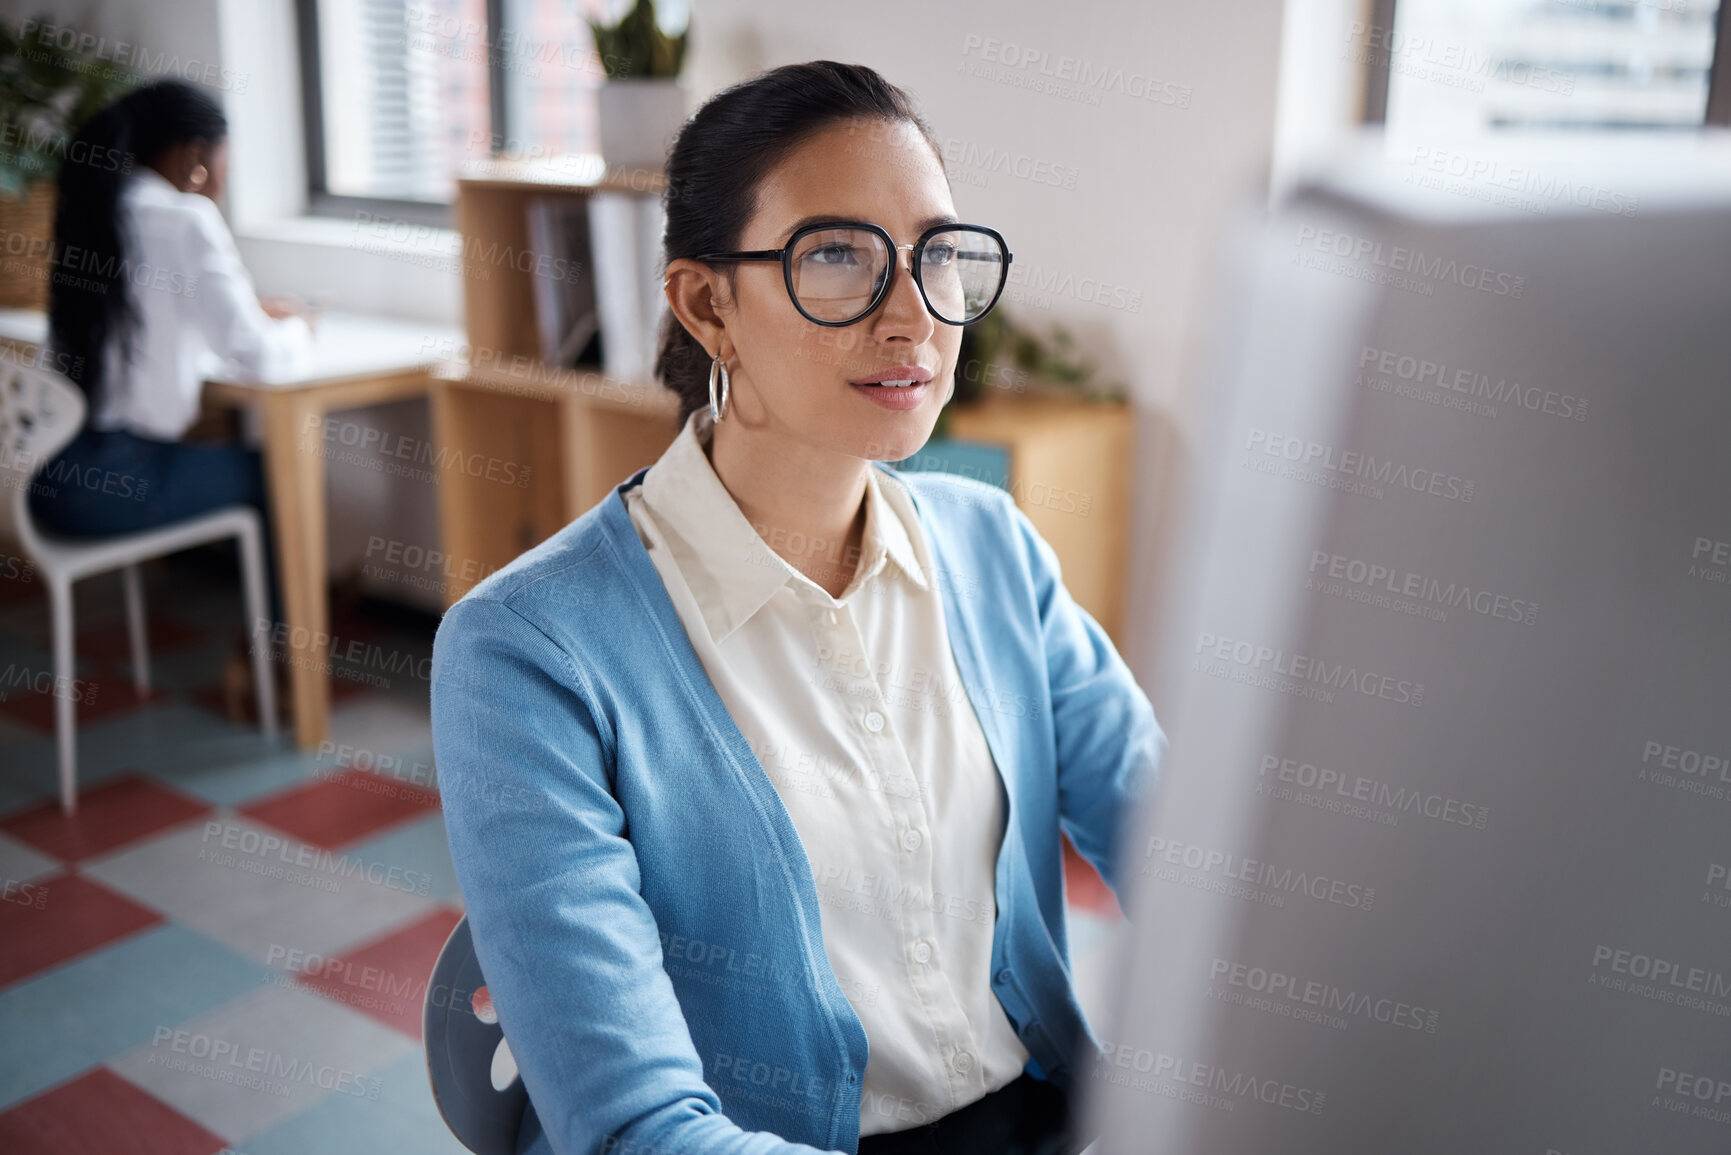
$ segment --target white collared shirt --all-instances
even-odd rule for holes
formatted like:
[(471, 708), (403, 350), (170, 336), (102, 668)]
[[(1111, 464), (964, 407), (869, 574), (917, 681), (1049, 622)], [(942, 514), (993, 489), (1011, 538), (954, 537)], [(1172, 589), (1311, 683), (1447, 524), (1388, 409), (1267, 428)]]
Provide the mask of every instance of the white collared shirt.
[[(865, 526), (857, 572), (836, 599), (773, 551), (721, 483), (703, 449), (713, 428), (701, 409), (624, 501), (706, 672), (783, 800), (812, 865), (827, 956), (867, 1035), (869, 1051), (861, 1102), (861, 1135), (910, 1128), (953, 1112), (1018, 1077), (1029, 1057), (990, 987), (991, 944), (995, 919), (995, 865), (1006, 815), (1002, 784), (954, 663), (928, 545), (905, 487), (873, 467), (867, 471)], [(827, 553), (840, 563), (840, 543)]]
[[(250, 378), (294, 377), (312, 364), (312, 337), (306, 322), (297, 316), (276, 320), (264, 313), (222, 214), (207, 196), (181, 192), (156, 171), (141, 165), (122, 192), (121, 207), (126, 264), (121, 269), (139, 322), (132, 334), (130, 361), (123, 365), (117, 340), (107, 346), (102, 394), (91, 424), (101, 430), (123, 429), (158, 440), (177, 441), (197, 417), (203, 380), (226, 367)], [(71, 253), (61, 266), (68, 275), (79, 276), (81, 257)]]

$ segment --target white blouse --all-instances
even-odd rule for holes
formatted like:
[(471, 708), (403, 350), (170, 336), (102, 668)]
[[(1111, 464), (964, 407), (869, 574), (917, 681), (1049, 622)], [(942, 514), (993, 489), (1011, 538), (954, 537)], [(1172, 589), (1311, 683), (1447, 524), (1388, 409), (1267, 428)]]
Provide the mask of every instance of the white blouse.
[(911, 1128), (957, 1110), (1018, 1077), (1029, 1057), (990, 987), (990, 955), (995, 916), (995, 867), (1006, 815), (1004, 793), (981, 728), (955, 667), (928, 545), (904, 485), (868, 469), (862, 551), (855, 575), (836, 599), (771, 550), (719, 480), (704, 450), (713, 429), (706, 410), (697, 412), (625, 503), (710, 680), (785, 803), (812, 866), (827, 957), (866, 1031), (869, 1047), (861, 1104), (861, 1135)]
[[(222, 214), (207, 196), (181, 192), (152, 168), (139, 167), (122, 194), (125, 264), (121, 270), (139, 322), (132, 335), (130, 360), (123, 365), (118, 342), (111, 342), (106, 352), (104, 383), (92, 425), (99, 430), (123, 429), (161, 441), (177, 441), (197, 417), (203, 380), (225, 367), (255, 378), (291, 377), (312, 365), (312, 337), (306, 322), (297, 316), (276, 320), (264, 313)], [(70, 276), (87, 275), (96, 258), (64, 253), (60, 269)]]

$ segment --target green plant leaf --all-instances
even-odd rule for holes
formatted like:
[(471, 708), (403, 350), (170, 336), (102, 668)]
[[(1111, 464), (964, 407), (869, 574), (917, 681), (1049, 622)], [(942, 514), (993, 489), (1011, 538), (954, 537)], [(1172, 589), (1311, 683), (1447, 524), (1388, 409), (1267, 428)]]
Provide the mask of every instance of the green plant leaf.
[[(0, 148), (0, 193), (21, 197), (38, 180), (53, 178), (69, 142), (87, 119), (134, 87), (140, 79), (119, 65), (95, 55), (62, 48), (63, 36), (19, 36), (10, 25), (0, 26), (0, 140), (14, 142)], [(75, 31), (48, 13), (39, 13), (33, 25), (23, 21), (16, 26)]]
[(676, 36), (669, 36), (661, 30), (656, 21), (653, 0), (636, 0), (635, 4), (615, 24), (606, 24), (592, 19), (588, 20), (598, 56), (609, 79), (645, 78), (676, 78), (681, 70), (690, 31), (689, 26)]

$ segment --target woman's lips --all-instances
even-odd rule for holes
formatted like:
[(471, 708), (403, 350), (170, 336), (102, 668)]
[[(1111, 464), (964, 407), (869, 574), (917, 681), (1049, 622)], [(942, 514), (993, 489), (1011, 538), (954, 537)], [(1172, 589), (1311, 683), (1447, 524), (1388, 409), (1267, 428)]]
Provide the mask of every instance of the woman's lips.
[(900, 411), (915, 409), (923, 403), (931, 388), (932, 371), (917, 364), (888, 366), (876, 372), (849, 382), (852, 388), (883, 408)]
[(869, 375), (850, 381), (855, 385), (887, 385), (891, 387), (927, 384), (934, 375), (931, 370), (916, 364), (890, 366)]
[(887, 409), (902, 411), (914, 409), (923, 403), (932, 388), (928, 380), (916, 384), (899, 386), (895, 385), (852, 383), (850, 387), (876, 404)]

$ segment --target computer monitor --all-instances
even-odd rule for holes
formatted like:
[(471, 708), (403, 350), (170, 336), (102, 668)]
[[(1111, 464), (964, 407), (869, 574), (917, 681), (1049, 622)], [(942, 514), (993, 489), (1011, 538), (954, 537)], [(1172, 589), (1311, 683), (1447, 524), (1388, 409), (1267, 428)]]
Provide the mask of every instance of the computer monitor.
[[(1173, 740), (1160, 787), (1121, 840), (1129, 928), (1113, 968), (1113, 1013), (1093, 1025), (1106, 1058), (1078, 1066), (1082, 1116), (1097, 1155), (1612, 1155), (1731, 1152), (1731, 169), (1722, 144), (1683, 144), (1668, 165), (1578, 165), (1538, 195), (1498, 159), (1472, 181), (1426, 182), (1423, 167), (1356, 158), (1300, 189), (1243, 248), (1238, 293), (1222, 334), (1172, 603), (1160, 628), (1162, 720)], [(1520, 179), (1530, 203), (1502, 197)]]

